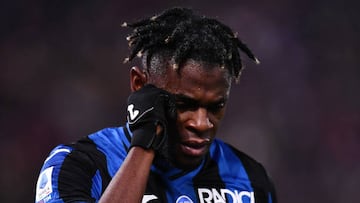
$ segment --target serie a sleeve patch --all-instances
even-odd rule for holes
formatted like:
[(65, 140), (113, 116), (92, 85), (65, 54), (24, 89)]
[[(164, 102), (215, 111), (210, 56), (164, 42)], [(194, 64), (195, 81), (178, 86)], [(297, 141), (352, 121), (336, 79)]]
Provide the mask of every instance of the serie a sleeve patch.
[(50, 167), (44, 170), (43, 170), (38, 179), (36, 187), (36, 202), (40, 202), (45, 199), (50, 198), (50, 194), (53, 192), (52, 185), (52, 176), (53, 168), (55, 167)]

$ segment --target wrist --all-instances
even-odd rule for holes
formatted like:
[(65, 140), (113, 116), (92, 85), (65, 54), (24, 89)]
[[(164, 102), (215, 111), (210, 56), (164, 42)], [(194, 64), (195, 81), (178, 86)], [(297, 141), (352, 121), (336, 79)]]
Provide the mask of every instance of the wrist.
[(132, 147), (131, 147), (128, 154), (141, 156), (143, 158), (149, 159), (150, 158), (154, 158), (155, 156), (155, 150), (150, 148), (151, 149), (145, 149), (142, 147), (138, 146), (134, 146)]

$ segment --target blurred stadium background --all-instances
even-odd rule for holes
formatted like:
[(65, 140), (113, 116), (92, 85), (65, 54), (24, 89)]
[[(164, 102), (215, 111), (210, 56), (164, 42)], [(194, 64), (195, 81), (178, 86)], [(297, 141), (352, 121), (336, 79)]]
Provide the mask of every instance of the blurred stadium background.
[(51, 149), (59, 143), (68, 143), (104, 127), (121, 125), (125, 120), (125, 103), (129, 92), (128, 71), (131, 64), (122, 64), (128, 50), (125, 38), (130, 31), (119, 26), (125, 21), (133, 21), (145, 16), (149, 16), (171, 6), (185, 6), (190, 7), (205, 15), (213, 16), (231, 26), (252, 49), (262, 62), (258, 67), (244, 57), (246, 67), (239, 85), (234, 85), (226, 116), (219, 133), (220, 137), (261, 161), (268, 169), (275, 182), (280, 202), (291, 203), (315, 203), (360, 202), (358, 191), (360, 187), (360, 43), (359, 2), (354, 0), (298, 0), (208, 1), (204, 0), (192, 1), (181, 0), (173, 1), (120, 1), (70, 0), (34, 1), (14, 0), (0, 3), (0, 187), (0, 202), (33, 202), (36, 180), (42, 163)]

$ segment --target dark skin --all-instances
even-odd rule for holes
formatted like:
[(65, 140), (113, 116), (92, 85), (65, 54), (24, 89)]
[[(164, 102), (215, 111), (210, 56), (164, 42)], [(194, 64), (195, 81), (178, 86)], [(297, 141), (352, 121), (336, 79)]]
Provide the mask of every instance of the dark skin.
[[(169, 92), (175, 95), (178, 112), (177, 123), (177, 128), (178, 134), (174, 136), (169, 135), (169, 142), (170, 148), (174, 149), (171, 162), (178, 168), (189, 169), (193, 168), (199, 165), (208, 151), (211, 144), (215, 136), (220, 123), (224, 115), (227, 100), (229, 95), (231, 84), (225, 69), (223, 69), (216, 65), (207, 65), (188, 60), (180, 70), (180, 74), (169, 67), (163, 76), (156, 76), (144, 71), (137, 67), (133, 67), (130, 71), (130, 85), (132, 91), (136, 91), (147, 84), (152, 84)], [(99, 202), (141, 202), (142, 197), (145, 190), (148, 177), (150, 172), (150, 168), (155, 157), (155, 151), (132, 146), (123, 164), (115, 175), (102, 196)], [(162, 130), (159, 126), (158, 133)]]

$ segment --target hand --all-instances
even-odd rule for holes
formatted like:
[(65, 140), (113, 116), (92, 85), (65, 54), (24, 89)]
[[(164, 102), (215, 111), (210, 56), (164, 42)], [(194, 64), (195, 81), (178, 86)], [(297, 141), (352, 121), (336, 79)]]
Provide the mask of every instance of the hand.
[(128, 98), (127, 119), (130, 129), (133, 134), (130, 147), (137, 146), (147, 149), (152, 149), (156, 151), (162, 151), (167, 141), (169, 129), (169, 125), (174, 123), (176, 118), (176, 110), (173, 95), (168, 92), (153, 85), (146, 85), (137, 91), (132, 93)]

